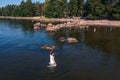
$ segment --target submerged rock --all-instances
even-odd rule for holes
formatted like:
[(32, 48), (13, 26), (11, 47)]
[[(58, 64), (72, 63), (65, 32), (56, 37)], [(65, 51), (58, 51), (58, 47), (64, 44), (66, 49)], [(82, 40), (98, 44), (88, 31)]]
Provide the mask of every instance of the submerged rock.
[(67, 38), (67, 42), (71, 44), (72, 43), (77, 43), (79, 41), (75, 38)]
[(63, 37), (60, 37), (59, 39), (60, 43), (61, 41), (62, 43), (66, 41), (67, 40)]
[(33, 26), (35, 27), (32, 29), (37, 30), (39, 30), (41, 28), (37, 26)]
[(49, 50), (53, 50), (57, 49), (57, 47), (53, 45), (44, 45), (40, 47), (43, 49)]

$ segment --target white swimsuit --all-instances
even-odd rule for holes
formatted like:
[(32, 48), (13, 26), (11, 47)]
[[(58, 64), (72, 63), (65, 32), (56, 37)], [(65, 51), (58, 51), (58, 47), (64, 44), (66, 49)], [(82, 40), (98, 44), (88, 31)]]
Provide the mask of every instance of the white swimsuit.
[(53, 66), (56, 66), (56, 62), (55, 61), (54, 56), (50, 55), (50, 63), (49, 64)]

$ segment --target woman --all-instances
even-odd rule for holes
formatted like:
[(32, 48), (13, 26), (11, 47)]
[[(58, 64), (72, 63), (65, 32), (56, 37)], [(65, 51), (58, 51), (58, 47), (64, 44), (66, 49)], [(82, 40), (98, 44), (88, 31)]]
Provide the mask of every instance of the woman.
[(52, 50), (50, 53), (50, 64), (49, 62), (50, 66), (57, 66), (56, 61), (55, 63), (54, 54)]

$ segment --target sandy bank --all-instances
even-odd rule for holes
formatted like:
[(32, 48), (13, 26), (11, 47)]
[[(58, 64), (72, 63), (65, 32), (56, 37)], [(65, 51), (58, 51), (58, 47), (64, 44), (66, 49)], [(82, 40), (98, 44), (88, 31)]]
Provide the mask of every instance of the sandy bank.
[(113, 26), (120, 27), (120, 21), (116, 21), (102, 20), (90, 20), (76, 19), (67, 19), (63, 18), (59, 19), (53, 18), (50, 19), (42, 17), (8, 17), (0, 16), (0, 19), (12, 19), (25, 20), (32, 20), (37, 21), (50, 22), (78, 22), (79, 24), (85, 26), (83, 25), (91, 26), (95, 25), (100, 26)]

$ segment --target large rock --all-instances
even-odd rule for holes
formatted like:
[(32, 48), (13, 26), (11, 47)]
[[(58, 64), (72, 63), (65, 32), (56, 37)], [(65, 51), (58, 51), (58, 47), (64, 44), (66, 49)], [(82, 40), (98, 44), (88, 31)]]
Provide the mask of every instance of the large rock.
[(32, 29), (37, 30), (39, 30), (41, 28), (37, 26), (33, 26), (35, 27)]
[(50, 24), (49, 22), (48, 27), (52, 27), (53, 26), (51, 22)]
[(41, 27), (47, 27), (47, 25), (45, 24), (41, 24)]
[(39, 22), (37, 23), (36, 24), (35, 22), (34, 27), (40, 27), (41, 25), (41, 23)]
[(67, 25), (71, 24), (71, 22), (67, 22)]
[(57, 49), (57, 47), (53, 45), (45, 45), (41, 46), (42, 49), (49, 50), (53, 50)]
[(63, 37), (60, 37), (59, 41), (63, 43), (64, 42), (67, 40)]
[(55, 32), (57, 30), (53, 27), (47, 27), (46, 30), (48, 32)]
[(67, 42), (71, 44), (72, 43), (77, 43), (79, 41), (75, 38), (67, 38)]
[(46, 29), (47, 32), (55, 32), (56, 30), (54, 26), (55, 25), (53, 25), (50, 23), (49, 23)]
[(41, 23), (39, 22), (34, 24), (34, 28), (32, 29), (36, 30), (39, 30), (41, 25)]
[(72, 22), (67, 22), (66, 27), (73, 27), (77, 24)]

